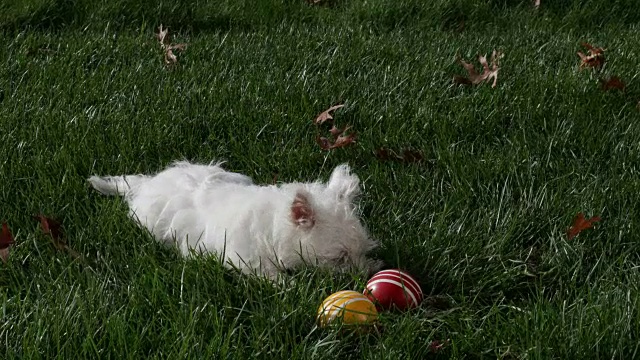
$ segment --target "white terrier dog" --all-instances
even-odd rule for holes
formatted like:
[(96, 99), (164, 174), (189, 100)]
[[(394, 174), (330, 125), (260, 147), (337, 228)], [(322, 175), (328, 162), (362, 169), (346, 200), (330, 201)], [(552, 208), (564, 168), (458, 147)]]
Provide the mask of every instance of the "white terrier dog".
[(377, 243), (371, 239), (355, 213), (354, 199), (360, 192), (358, 177), (350, 173), (350, 168), (345, 164), (335, 168), (328, 183), (315, 182), (262, 186), (255, 185), (251, 178), (241, 174), (225, 171), (219, 164), (201, 165), (186, 162), (178, 162), (154, 176), (134, 175), (99, 177), (94, 175), (88, 180), (96, 190), (106, 195), (123, 195), (130, 206), (130, 215), (151, 232), (158, 241), (177, 246), (183, 255), (188, 256), (193, 252), (217, 254), (224, 258), (226, 264), (236, 267), (247, 273), (254, 271), (274, 279), (280, 271), (308, 264), (344, 270), (352, 268), (368, 271), (375, 271), (381, 263), (365, 258), (366, 253), (376, 247)]

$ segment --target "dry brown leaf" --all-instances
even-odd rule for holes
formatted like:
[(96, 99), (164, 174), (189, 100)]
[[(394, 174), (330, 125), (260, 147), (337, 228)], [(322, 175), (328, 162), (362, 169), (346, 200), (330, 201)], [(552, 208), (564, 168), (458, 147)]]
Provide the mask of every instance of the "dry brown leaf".
[(453, 83), (465, 85), (476, 85), (483, 82), (487, 82), (491, 79), (493, 79), (492, 87), (495, 88), (497, 84), (497, 79), (499, 68), (498, 61), (503, 55), (503, 54), (494, 50), (490, 59), (491, 65), (487, 62), (486, 55), (478, 56), (478, 60), (483, 68), (483, 73), (478, 74), (473, 64), (466, 62), (460, 58), (458, 58), (458, 62), (464, 67), (468, 74), (468, 78), (465, 78), (459, 75), (454, 76)]
[(7, 263), (10, 250), (9, 250), (11, 245), (14, 244), (14, 240), (6, 222), (2, 222), (2, 231), (0, 234), (0, 259), (3, 263)]
[(63, 236), (62, 228), (61, 224), (57, 221), (40, 214), (32, 218), (39, 221), (42, 229), (43, 233), (49, 235), (52, 241), (55, 248), (59, 250), (64, 250), (66, 243)]
[(330, 150), (331, 148), (330, 140), (325, 137), (320, 137), (319, 134), (316, 138), (316, 141), (322, 150)]
[(325, 137), (317, 136), (316, 139), (317, 144), (319, 145), (321, 149), (326, 151), (338, 148), (345, 147), (351, 144), (356, 142), (356, 133), (351, 134), (338, 136), (333, 143), (329, 139)]
[(177, 63), (177, 58), (171, 49), (166, 49), (165, 52), (164, 57), (164, 61), (166, 65), (172, 65), (176, 63)]
[(66, 242), (62, 229), (62, 225), (57, 221), (51, 218), (45, 216), (41, 214), (32, 217), (39, 221), (42, 229), (43, 233), (49, 236), (55, 248), (60, 251), (66, 251), (72, 256), (77, 259), (81, 259), (81, 255), (74, 250), (70, 248)]
[(424, 156), (422, 152), (418, 150), (406, 149), (402, 151), (402, 157), (405, 162), (414, 163), (420, 162), (424, 160)]
[[(347, 146), (355, 142), (356, 138), (355, 133), (346, 135), (347, 130), (352, 128), (348, 125), (343, 128), (337, 127), (333, 122), (334, 119), (331, 113), (332, 112), (345, 106), (342, 103), (331, 107), (318, 115), (313, 122), (318, 130), (318, 134), (316, 137), (316, 141), (322, 150), (329, 150)], [(320, 125), (326, 122), (332, 125), (329, 131), (333, 140), (333, 141), (326, 137), (320, 136)]]
[(330, 113), (340, 108), (344, 107), (344, 104), (340, 104), (331, 107), (318, 115), (314, 121), (315, 124), (318, 125), (322, 124), (327, 121), (329, 120), (333, 120), (333, 116)]
[(158, 40), (163, 47), (170, 44), (170, 37), (168, 33), (168, 28), (163, 29), (163, 25), (161, 24), (158, 28), (158, 33), (155, 34), (156, 39)]
[(346, 128), (344, 129), (337, 128), (334, 124), (331, 129), (329, 131), (334, 138), (335, 138), (341, 134), (346, 130)]
[(178, 50), (182, 51), (186, 49), (187, 45), (186, 43), (179, 43), (181, 44), (176, 44), (168, 46), (167, 48), (171, 50)]
[(336, 139), (334, 144), (331, 147), (331, 149), (337, 148), (344, 147), (356, 142), (356, 135), (357, 134), (354, 133), (346, 135), (341, 135)]
[(577, 53), (581, 60), (580, 69), (587, 67), (599, 69), (604, 65), (605, 61), (604, 53), (605, 49), (596, 47), (594, 47), (588, 43), (584, 42), (580, 44), (588, 49), (587, 55), (579, 51)]
[(617, 89), (621, 91), (624, 91), (626, 87), (625, 83), (618, 77), (617, 76), (613, 76), (607, 79), (602, 78), (600, 79), (601, 85), (602, 90), (605, 91), (615, 89)]
[(397, 158), (397, 154), (388, 148), (384, 147), (381, 148), (375, 151), (375, 155), (379, 160), (386, 161), (391, 160)]
[(329, 130), (334, 139), (345, 132), (351, 128), (351, 126), (346, 126), (346, 127), (342, 129), (338, 128), (335, 125)]
[(156, 39), (159, 41), (164, 53), (164, 61), (165, 65), (172, 65), (176, 64), (178, 59), (173, 50), (178, 50), (182, 51), (186, 49), (187, 44), (183, 43), (171, 45), (171, 42), (168, 30), (168, 28), (163, 28), (162, 23), (158, 29), (158, 33), (155, 34)]
[(174, 50), (178, 50), (182, 51), (186, 49), (187, 44), (174, 44), (176, 45), (172, 45), (165, 47), (165, 53), (164, 58), (165, 64), (170, 65), (177, 63), (177, 58), (173, 51)]
[(448, 339), (444, 341), (445, 342), (438, 340), (433, 340), (429, 345), (429, 349), (431, 353), (437, 353), (441, 351), (450, 344), (450, 339)]
[(587, 219), (581, 211), (576, 216), (573, 221), (572, 225), (567, 231), (567, 236), (569, 240), (574, 238), (581, 232), (586, 229), (592, 228), (595, 222), (601, 221), (601, 218), (597, 216)]
[(461, 85), (472, 85), (472, 82), (468, 79), (460, 75), (454, 75), (453, 80), (454, 84)]

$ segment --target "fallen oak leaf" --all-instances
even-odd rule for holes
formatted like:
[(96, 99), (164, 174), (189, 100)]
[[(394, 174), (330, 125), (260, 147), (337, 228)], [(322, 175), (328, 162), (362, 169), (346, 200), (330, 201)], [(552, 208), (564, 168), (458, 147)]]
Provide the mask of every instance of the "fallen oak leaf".
[(444, 347), (449, 345), (450, 341), (450, 339), (448, 339), (443, 342), (442, 342), (438, 340), (434, 340), (430, 343), (429, 348), (430, 352), (435, 353), (439, 352), (439, 351), (443, 350)]
[(9, 251), (10, 245), (14, 244), (14, 240), (6, 222), (2, 222), (2, 231), (0, 235), (0, 259), (4, 263), (8, 262)]
[(567, 232), (567, 236), (569, 240), (574, 238), (582, 231), (587, 229), (592, 228), (594, 223), (600, 221), (601, 219), (600, 217), (596, 216), (589, 219), (586, 219), (583, 213), (580, 211), (574, 219), (572, 225)]
[(316, 142), (320, 147), (323, 150), (330, 150), (331, 148), (330, 140), (325, 137), (320, 137), (319, 134), (316, 138)]
[(357, 134), (354, 133), (347, 135), (339, 135), (335, 142), (331, 147), (331, 149), (337, 148), (344, 147), (356, 142), (356, 135)]
[(40, 215), (33, 216), (34, 220), (38, 220), (40, 222), (41, 228), (44, 234), (49, 235), (53, 242), (54, 247), (59, 250), (64, 250), (66, 243), (63, 237), (63, 234), (61, 224), (55, 220), (47, 217), (43, 215), (39, 214)]
[[(339, 104), (331, 107), (318, 115), (314, 121), (315, 126), (318, 130), (318, 134), (316, 136), (316, 142), (322, 150), (329, 150), (347, 146), (355, 142), (356, 137), (355, 133), (347, 135), (344, 133), (352, 127), (348, 125), (342, 129), (335, 126), (333, 122), (334, 119), (331, 113), (332, 112), (340, 108), (344, 107), (344, 104)], [(334, 140), (333, 142), (326, 137), (320, 136), (319, 129), (321, 124), (325, 123), (326, 122), (332, 125), (329, 131)]]
[(424, 160), (424, 156), (422, 152), (418, 150), (406, 149), (403, 152), (402, 157), (405, 162), (411, 163), (415, 163), (420, 162)]
[(158, 33), (155, 34), (156, 39), (158, 40), (163, 47), (170, 44), (170, 37), (168, 33), (168, 28), (163, 29), (163, 25), (161, 23), (158, 29)]
[(165, 65), (171, 65), (176, 64), (178, 59), (173, 50), (178, 50), (183, 51), (187, 48), (187, 44), (183, 43), (171, 45), (171, 40), (169, 35), (168, 28), (163, 28), (162, 23), (158, 29), (158, 33), (155, 34), (156, 39), (160, 42), (161, 47), (164, 53), (164, 61)]
[(473, 83), (468, 79), (460, 75), (454, 75), (453, 80), (454, 84), (461, 85), (473, 85)]
[(332, 144), (329, 139), (325, 137), (317, 136), (316, 139), (317, 144), (319, 145), (321, 149), (326, 151), (347, 146), (351, 144), (356, 142), (356, 133), (346, 135), (339, 135)]
[(626, 86), (624, 82), (618, 77), (617, 76), (613, 76), (605, 80), (604, 78), (599, 79), (601, 86), (602, 90), (605, 91), (615, 89), (617, 89), (621, 91), (624, 91)]
[(495, 79), (493, 81), (492, 88), (495, 88), (497, 84), (497, 77), (499, 69), (498, 64), (499, 59), (503, 56), (503, 54), (494, 50), (492, 53), (491, 59), (490, 60), (492, 64), (492, 66), (490, 74), (487, 79), (491, 79), (491, 78)]
[(398, 158), (397, 154), (388, 148), (384, 147), (381, 148), (375, 151), (375, 155), (379, 160), (386, 161)]
[(334, 138), (336, 138), (351, 128), (351, 126), (346, 126), (346, 127), (342, 129), (338, 128), (335, 125), (329, 130), (331, 134)]
[(582, 41), (581, 45), (587, 48), (589, 54), (585, 54), (578, 50), (577, 54), (581, 60), (580, 69), (587, 67), (595, 68), (599, 69), (604, 65), (605, 61), (604, 53), (605, 49), (596, 47), (594, 47), (590, 44)]
[(165, 47), (165, 53), (164, 58), (165, 64), (170, 65), (177, 63), (177, 58), (173, 51), (174, 50), (178, 50), (182, 51), (186, 49), (187, 44), (181, 44), (183, 43), (179, 44), (172, 45)]
[(176, 44), (168, 46), (167, 48), (171, 50), (180, 50), (182, 51), (186, 49), (187, 45), (186, 43), (179, 43), (181, 44)]
[(177, 58), (173, 52), (172, 49), (166, 49), (164, 55), (164, 63), (167, 65), (172, 65), (176, 63), (177, 63)]
[(478, 56), (478, 60), (483, 68), (482, 74), (478, 74), (473, 64), (465, 62), (462, 58), (458, 57), (457, 61), (464, 67), (468, 74), (468, 79), (458, 75), (454, 76), (454, 83), (465, 85), (476, 85), (489, 80), (493, 78), (492, 88), (495, 88), (497, 84), (497, 77), (499, 69), (498, 61), (504, 55), (494, 49), (490, 59), (491, 65), (489, 65), (485, 55)]
[(466, 79), (472, 84), (476, 84), (478, 82), (476, 82), (480, 75), (477, 73), (473, 64), (465, 62), (462, 58), (458, 58), (457, 61), (464, 67), (468, 74), (469, 78), (470, 79)]
[(604, 53), (605, 49), (597, 47), (595, 47), (589, 43), (585, 42), (581, 42), (581, 44), (582, 46), (587, 48), (590, 53), (596, 55), (600, 55)]
[(38, 220), (40, 222), (41, 228), (44, 234), (48, 235), (52, 242), (55, 248), (60, 251), (66, 251), (75, 258), (80, 259), (81, 257), (79, 253), (69, 247), (64, 238), (64, 235), (62, 229), (62, 225), (57, 221), (41, 214), (33, 216), (34, 220)]
[(318, 115), (314, 121), (315, 124), (318, 125), (322, 124), (327, 121), (329, 120), (333, 120), (333, 116), (331, 115), (331, 111), (332, 112), (345, 106), (343, 105), (345, 104), (340, 104), (331, 107)]

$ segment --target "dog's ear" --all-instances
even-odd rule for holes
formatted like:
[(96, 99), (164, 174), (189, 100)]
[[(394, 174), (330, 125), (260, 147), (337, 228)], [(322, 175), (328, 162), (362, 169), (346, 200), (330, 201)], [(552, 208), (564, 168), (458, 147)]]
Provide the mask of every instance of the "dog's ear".
[(291, 208), (291, 216), (293, 223), (302, 228), (309, 229), (313, 227), (315, 223), (315, 216), (314, 211), (309, 200), (309, 195), (301, 190), (298, 190), (292, 203)]
[(333, 171), (328, 184), (328, 188), (336, 194), (339, 199), (351, 202), (360, 192), (360, 186), (359, 188), (360, 180), (356, 175), (351, 173), (350, 166), (343, 164), (336, 167)]

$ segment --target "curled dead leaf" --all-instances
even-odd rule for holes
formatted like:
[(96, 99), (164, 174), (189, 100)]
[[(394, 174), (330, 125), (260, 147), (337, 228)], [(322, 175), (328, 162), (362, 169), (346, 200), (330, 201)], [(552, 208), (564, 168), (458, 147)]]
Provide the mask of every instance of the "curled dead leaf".
[(158, 28), (158, 33), (155, 34), (156, 39), (159, 41), (162, 46), (165, 46), (170, 44), (170, 37), (168, 33), (168, 28), (163, 28), (163, 27), (162, 23)]
[(333, 143), (329, 139), (325, 137), (317, 136), (316, 139), (317, 144), (319, 145), (321, 149), (326, 151), (338, 148), (345, 147), (352, 144), (356, 142), (356, 135), (354, 132), (353, 134), (343, 135), (338, 136)]
[(605, 91), (616, 89), (621, 90), (619, 91), (624, 91), (626, 87), (625, 83), (618, 77), (616, 76), (611, 76), (610, 78), (606, 79), (602, 78), (598, 80), (600, 80), (602, 90)]
[[(346, 132), (352, 127), (348, 125), (346, 127), (342, 128), (337, 127), (333, 122), (334, 118), (331, 112), (343, 107), (344, 107), (343, 103), (331, 107), (321, 113), (315, 118), (314, 123), (318, 130), (318, 134), (316, 137), (316, 142), (322, 150), (329, 150), (347, 146), (356, 142), (356, 137), (355, 133), (349, 134), (347, 136)], [(332, 125), (329, 131), (333, 140), (333, 141), (326, 137), (320, 136), (320, 125), (326, 122)]]
[(353, 133), (351, 134), (338, 136), (331, 148), (337, 148), (344, 147), (356, 142), (356, 135), (357, 134)]
[(453, 83), (457, 85), (467, 85), (469, 86), (473, 84), (470, 80), (460, 75), (454, 75), (453, 78)]
[(584, 42), (580, 44), (589, 51), (585, 54), (578, 50), (577, 55), (581, 58), (580, 69), (587, 67), (599, 69), (604, 65), (605, 61), (604, 53), (605, 49), (593, 46), (588, 43)]
[(321, 113), (315, 118), (314, 123), (317, 125), (323, 124), (325, 122), (329, 120), (333, 120), (333, 116), (331, 115), (331, 111), (332, 112), (345, 106), (343, 105), (345, 104), (340, 104), (331, 107)]
[(186, 43), (179, 43), (181, 44), (176, 44), (168, 46), (167, 48), (173, 50), (178, 50), (182, 51), (186, 49), (187, 45)]
[(70, 248), (66, 242), (62, 229), (62, 225), (57, 221), (51, 218), (45, 216), (40, 214), (32, 217), (34, 220), (38, 220), (40, 222), (41, 228), (44, 234), (49, 236), (50, 239), (55, 248), (60, 251), (66, 251), (72, 256), (77, 259), (81, 259), (81, 255), (74, 250)]
[(448, 339), (443, 342), (439, 340), (434, 340), (429, 344), (429, 348), (430, 352), (435, 353), (437, 353), (441, 351), (447, 346), (450, 344), (450, 339)]
[(342, 129), (338, 128), (335, 125), (329, 130), (331, 134), (334, 138), (336, 138), (351, 128), (351, 126), (346, 126), (346, 127)]
[(574, 238), (581, 232), (592, 227), (595, 222), (601, 221), (601, 218), (597, 216), (587, 219), (581, 211), (576, 216), (573, 221), (572, 226), (568, 229), (567, 234), (568, 239), (570, 240)]
[(490, 58), (490, 64), (488, 63), (485, 55), (478, 56), (478, 60), (483, 68), (483, 72), (480, 74), (476, 71), (474, 65), (466, 62), (460, 57), (456, 60), (464, 67), (468, 74), (468, 78), (465, 78), (459, 75), (454, 76), (453, 83), (464, 85), (476, 85), (493, 79), (492, 88), (495, 88), (497, 84), (497, 79), (499, 68), (499, 60), (504, 55), (500, 52), (494, 50)]
[(316, 137), (316, 142), (320, 147), (323, 150), (329, 150), (331, 149), (331, 145), (329, 141), (330, 140), (325, 137), (320, 137), (319, 135), (317, 136)]
[(0, 259), (3, 263), (7, 263), (10, 250), (9, 250), (11, 245), (14, 244), (14, 240), (6, 222), (2, 222), (2, 231), (0, 234)]
[(165, 50), (164, 59), (164, 63), (167, 65), (171, 65), (177, 63), (177, 58), (171, 49), (167, 49)]
[(182, 51), (186, 49), (187, 45), (183, 43), (171, 45), (171, 42), (168, 30), (168, 28), (163, 28), (162, 23), (158, 29), (158, 33), (155, 34), (156, 39), (160, 42), (161, 47), (164, 53), (164, 61), (165, 65), (171, 65), (176, 64), (178, 60), (176, 54), (175, 56), (174, 50), (178, 50)]
[(41, 228), (44, 234), (49, 235), (52, 241), (55, 248), (59, 250), (63, 250), (66, 245), (63, 235), (62, 228), (61, 224), (57, 221), (53, 219), (47, 217), (41, 214), (33, 216), (34, 220), (38, 220), (40, 222)]

